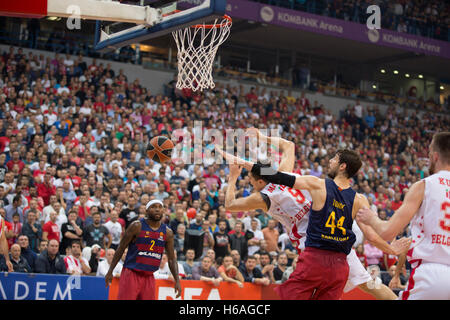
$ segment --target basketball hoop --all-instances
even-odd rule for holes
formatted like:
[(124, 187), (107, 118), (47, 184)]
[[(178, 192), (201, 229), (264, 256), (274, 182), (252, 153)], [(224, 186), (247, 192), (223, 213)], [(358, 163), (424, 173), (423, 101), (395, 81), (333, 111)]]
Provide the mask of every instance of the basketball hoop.
[(195, 91), (216, 87), (213, 80), (212, 71), (215, 57), (219, 46), (228, 38), (232, 24), (232, 19), (228, 15), (224, 15), (221, 22), (217, 18), (213, 24), (201, 24), (174, 31), (172, 33), (178, 49), (177, 58), (178, 62), (178, 74), (176, 88), (181, 89), (189, 88)]

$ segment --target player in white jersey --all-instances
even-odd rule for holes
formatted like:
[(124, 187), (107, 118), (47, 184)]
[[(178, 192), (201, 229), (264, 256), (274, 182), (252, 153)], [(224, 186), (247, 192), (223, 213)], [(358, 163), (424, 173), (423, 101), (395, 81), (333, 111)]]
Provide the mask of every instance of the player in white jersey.
[(13, 272), (13, 266), (10, 260), (9, 255), (9, 249), (6, 237), (4, 230), (6, 228), (3, 217), (0, 216), (0, 248), (1, 254), (3, 254), (9, 272)]
[(356, 216), (358, 220), (371, 225), (384, 239), (390, 239), (403, 230), (410, 223), (412, 239), (412, 244), (407, 256), (412, 268), (406, 290), (402, 292), (401, 298), (405, 300), (450, 300), (450, 169), (450, 132), (441, 132), (434, 135), (429, 148), (430, 176), (413, 184), (405, 197), (401, 206), (388, 221), (381, 221), (375, 213), (368, 209), (361, 209)]
[[(225, 202), (225, 206), (228, 211), (242, 211), (260, 209), (266, 211), (285, 227), (289, 237), (299, 253), (303, 250), (311, 205), (311, 196), (307, 190), (300, 190), (266, 182), (263, 178), (254, 176), (250, 173), (250, 182), (256, 191), (247, 197), (235, 199), (235, 185), (241, 170), (237, 165), (230, 164), (230, 173)], [(387, 286), (382, 285), (375, 288), (367, 283), (373, 279), (356, 256), (356, 252), (353, 249), (346, 259), (349, 265), (349, 277), (344, 292), (348, 292), (357, 286), (366, 292), (381, 300), (393, 300), (398, 297)], [(278, 170), (292, 173), (295, 159), (295, 145), (291, 142), (281, 138), (264, 136), (257, 129), (249, 129), (250, 134), (257, 134), (261, 139), (270, 141), (279, 145), (282, 155)], [(369, 226), (362, 230), (367, 240), (385, 252), (397, 255), (404, 251), (405, 245), (401, 243), (394, 243), (390, 245), (379, 237)]]

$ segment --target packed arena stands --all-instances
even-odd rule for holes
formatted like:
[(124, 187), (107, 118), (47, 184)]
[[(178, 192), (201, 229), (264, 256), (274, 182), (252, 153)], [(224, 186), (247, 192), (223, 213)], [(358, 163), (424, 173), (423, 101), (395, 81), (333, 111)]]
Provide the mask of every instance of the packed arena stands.
[[(411, 184), (427, 175), (427, 148), (433, 133), (449, 127), (449, 117), (430, 108), (392, 103), (385, 114), (374, 104), (365, 109), (357, 100), (338, 116), (332, 114), (332, 105), (320, 105), (302, 95), (296, 98), (280, 90), (270, 92), (256, 86), (245, 92), (244, 87), (219, 84), (215, 89), (199, 93), (176, 89), (173, 82), (160, 84), (166, 94), (154, 94), (138, 81), (127, 77), (119, 70), (109, 69), (102, 64), (88, 64), (83, 57), (64, 56), (41, 60), (32, 53), (25, 55), (17, 46), (0, 53), (0, 213), (6, 221), (7, 236), (15, 272), (68, 273), (102, 275), (114, 252), (126, 227), (132, 221), (145, 214), (145, 204), (151, 199), (162, 199), (167, 209), (166, 222), (175, 232), (175, 248), (186, 279), (192, 279), (193, 256), (183, 251), (186, 229), (203, 229), (206, 233), (203, 249), (197, 261), (206, 255), (223, 257), (220, 247), (214, 245), (214, 237), (220, 221), (226, 221), (226, 232), (231, 235), (232, 258), (236, 266), (250, 253), (256, 256), (258, 265), (270, 281), (280, 283), (292, 269), (296, 254), (281, 225), (271, 223), (272, 218), (262, 211), (229, 213), (224, 206), (228, 167), (215, 163), (213, 158), (205, 158), (201, 164), (185, 164), (179, 159), (184, 151), (180, 142), (174, 152), (174, 163), (160, 164), (147, 158), (146, 149), (151, 138), (160, 135), (170, 135), (176, 128), (193, 135), (194, 121), (201, 121), (203, 129), (216, 128), (220, 130), (254, 127), (277, 129), (280, 136), (296, 143), (296, 159), (295, 172), (323, 177), (327, 176), (327, 162), (338, 148), (350, 148), (360, 152), (364, 164), (353, 182), (354, 189), (364, 194), (382, 219), (389, 219), (398, 207)], [(379, 252), (367, 243), (355, 243), (360, 260), (367, 266), (374, 265), (385, 271), (383, 280), (388, 279), (397, 258)], [(239, 197), (249, 196), (252, 189), (245, 170), (237, 186)], [(74, 265), (73, 256), (84, 258), (89, 267), (85, 271)], [(263, 256), (273, 262), (276, 270), (268, 271)], [(209, 143), (203, 142), (203, 153), (213, 146)], [(49, 264), (50, 257), (59, 257), (59, 263)], [(81, 240), (81, 247), (70, 243), (75, 239)], [(214, 262), (218, 269), (222, 263), (220, 258)], [(0, 270), (8, 270), (1, 261)], [(400, 236), (410, 234), (406, 228)], [(282, 253), (288, 253), (286, 262)]]

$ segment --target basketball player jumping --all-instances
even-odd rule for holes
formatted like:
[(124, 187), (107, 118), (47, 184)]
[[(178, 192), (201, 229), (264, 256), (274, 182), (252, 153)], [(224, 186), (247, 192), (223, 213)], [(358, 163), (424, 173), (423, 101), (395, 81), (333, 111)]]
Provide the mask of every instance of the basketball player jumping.
[[(226, 196), (226, 204), (227, 210), (234, 211), (261, 209), (266, 211), (283, 224), (288, 232), (289, 237), (299, 252), (304, 249), (311, 206), (311, 194), (305, 189), (293, 189), (277, 184), (269, 183), (265, 176), (252, 171), (249, 175), (250, 181), (257, 192), (245, 198), (235, 199), (235, 183), (242, 169), (235, 164), (231, 164), (229, 180)], [(378, 299), (394, 300), (398, 297), (386, 286), (375, 288), (366, 284), (372, 279), (357, 257), (355, 251), (351, 249), (346, 260), (350, 269), (347, 283), (344, 282), (346, 292), (357, 286)], [(339, 299), (343, 288), (338, 289), (334, 295), (325, 294), (327, 290), (319, 289), (313, 297), (312, 292), (301, 292), (309, 288), (309, 285), (303, 285), (294, 278), (284, 283), (278, 293), (282, 299), (306, 299), (310, 298)], [(281, 138), (272, 138), (264, 136), (255, 128), (247, 130), (250, 135), (257, 135), (260, 139), (279, 144), (282, 154), (279, 171), (292, 172), (295, 159), (295, 147), (293, 143)], [(368, 226), (362, 226), (362, 230), (368, 240), (383, 251), (393, 254), (399, 254), (407, 249), (409, 244), (405, 240), (395, 242), (390, 245), (384, 241)], [(250, 165), (235, 157), (223, 152), (219, 147), (215, 149), (231, 162), (238, 161), (251, 170)], [(330, 228), (343, 229), (338, 219), (337, 226), (334, 221), (329, 221)], [(296, 268), (301, 268), (299, 263)]]
[(174, 238), (173, 231), (166, 225), (161, 222), (164, 212), (163, 203), (159, 200), (150, 200), (146, 206), (147, 212), (147, 216), (131, 223), (126, 230), (124, 235), (114, 256), (105, 280), (107, 286), (111, 283), (113, 275), (112, 272), (128, 246), (128, 250), (120, 278), (118, 297), (119, 300), (155, 300), (155, 280), (153, 274), (159, 268), (164, 249), (166, 250), (170, 270), (175, 280), (174, 286), (177, 299), (181, 294), (181, 289), (177, 262), (174, 253)]
[(429, 148), (430, 176), (413, 184), (405, 197), (401, 206), (388, 221), (381, 221), (374, 212), (367, 208), (359, 210), (356, 220), (369, 224), (385, 239), (389, 239), (403, 230), (411, 222), (412, 247), (408, 252), (407, 256), (412, 268), (406, 290), (401, 293), (401, 298), (413, 300), (421, 299), (430, 300), (450, 300), (450, 169), (450, 132), (441, 132), (434, 135)]

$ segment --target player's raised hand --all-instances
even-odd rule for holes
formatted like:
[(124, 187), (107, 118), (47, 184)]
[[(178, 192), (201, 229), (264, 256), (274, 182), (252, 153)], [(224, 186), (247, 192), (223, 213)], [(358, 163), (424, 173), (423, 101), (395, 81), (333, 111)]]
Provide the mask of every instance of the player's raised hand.
[(241, 174), (242, 168), (242, 167), (237, 164), (231, 164), (229, 165), (230, 171), (230, 177), (236, 178)]
[(256, 127), (251, 127), (246, 130), (246, 134), (250, 137), (258, 137), (260, 134), (259, 129), (255, 128)]
[(409, 238), (403, 237), (403, 238), (396, 240), (392, 241), (391, 244), (392, 247), (395, 253), (395, 255), (399, 255), (403, 253), (407, 252), (411, 244), (411, 238)]
[(401, 282), (399, 276), (395, 275), (394, 275), (389, 283), (389, 288), (393, 289), (397, 289), (401, 287)]
[(358, 222), (362, 222), (362, 223), (370, 225), (370, 222), (373, 217), (377, 217), (377, 214), (368, 208), (364, 207), (358, 211), (356, 218)]

